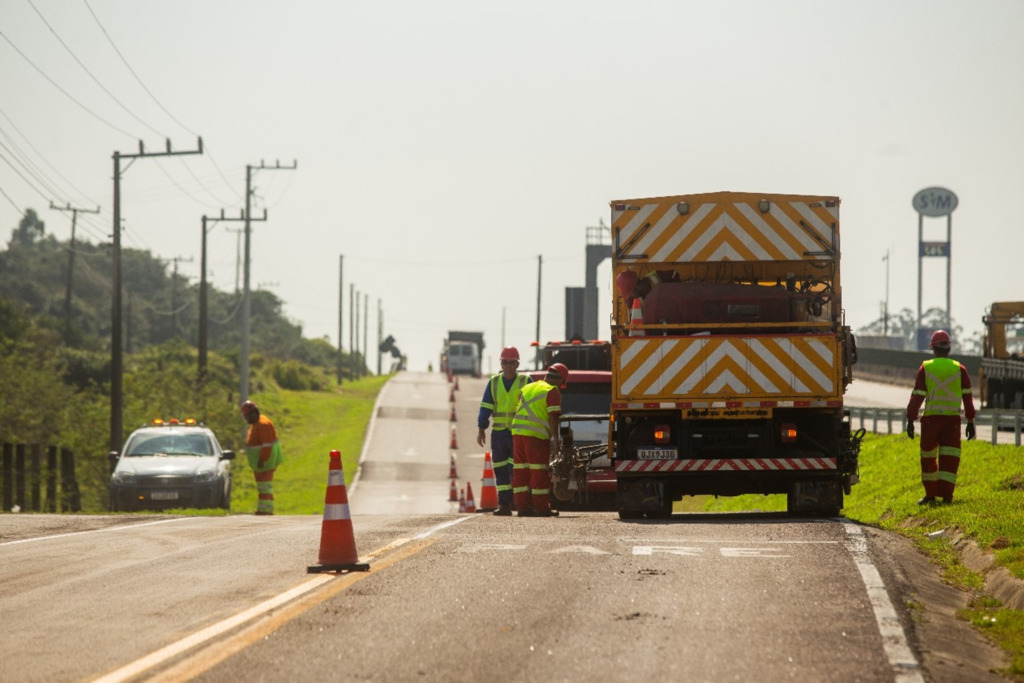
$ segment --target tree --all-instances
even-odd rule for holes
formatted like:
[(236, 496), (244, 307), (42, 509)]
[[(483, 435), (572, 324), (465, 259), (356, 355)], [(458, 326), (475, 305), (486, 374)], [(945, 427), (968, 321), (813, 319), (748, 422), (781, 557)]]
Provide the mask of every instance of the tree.
[(12, 236), (9, 245), (12, 249), (17, 245), (27, 246), (42, 240), (45, 235), (45, 225), (33, 209), (27, 209), (17, 228), (12, 231)]

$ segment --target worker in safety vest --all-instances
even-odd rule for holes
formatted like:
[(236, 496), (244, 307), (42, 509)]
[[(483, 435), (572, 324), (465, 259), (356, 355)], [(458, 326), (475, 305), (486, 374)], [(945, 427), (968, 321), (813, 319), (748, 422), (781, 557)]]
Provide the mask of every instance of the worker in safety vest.
[(920, 449), (922, 480), (926, 495), (917, 502), (922, 505), (935, 503), (939, 497), (945, 503), (952, 503), (961, 453), (960, 410), (962, 401), (967, 422), (965, 431), (967, 440), (975, 439), (975, 411), (969, 374), (963, 365), (949, 358), (951, 342), (947, 331), (939, 330), (932, 334), (930, 345), (935, 358), (923, 362), (918, 370), (914, 386), (906, 412), (908, 437), (914, 438), (914, 422), (923, 403), (924, 409), (921, 419), (921, 434)]
[(492, 514), (500, 516), (511, 516), (513, 507), (512, 477), (513, 467), (513, 439), (511, 428), (515, 409), (522, 387), (531, 381), (530, 377), (517, 371), (520, 359), (518, 350), (513, 346), (507, 346), (500, 353), (501, 373), (492, 376), (485, 387), (478, 415), (478, 427), (477, 444), (482, 447), (485, 442), (485, 431), (492, 418), (491, 441), (492, 460), (499, 506)]
[(276, 469), (284, 460), (274, 425), (268, 417), (262, 416), (258, 407), (254, 402), (248, 400), (240, 405), (241, 413), (249, 425), (246, 441), (246, 453), (248, 461), (254, 473), (258, 494), (257, 515), (274, 515), (273, 477)]
[(561, 394), (559, 388), (567, 385), (569, 372), (565, 364), (555, 363), (548, 368), (544, 379), (528, 384), (522, 389), (512, 425), (514, 448), (513, 477), (512, 481), (515, 506), (519, 517), (557, 516), (557, 511), (551, 510), (549, 497), (550, 487), (549, 465), (553, 455), (557, 454), (560, 448), (559, 417), (561, 410)]

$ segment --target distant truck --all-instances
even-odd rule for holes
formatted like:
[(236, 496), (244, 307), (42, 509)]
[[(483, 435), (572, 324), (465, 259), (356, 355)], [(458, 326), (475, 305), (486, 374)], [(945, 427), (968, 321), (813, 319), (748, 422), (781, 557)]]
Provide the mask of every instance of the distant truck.
[[(985, 326), (979, 386), (982, 408), (1021, 410), (1024, 406), (1024, 337), (1019, 336), (1024, 329), (1024, 302), (997, 302), (992, 304), (982, 320)], [(1011, 337), (1006, 333), (1009, 327), (1015, 334)]]
[(462, 374), (477, 377), (481, 377), (481, 363), (484, 341), (482, 332), (454, 331), (449, 332), (443, 344), (440, 367), (443, 373)]
[(670, 516), (674, 501), (688, 495), (787, 494), (788, 512), (837, 515), (857, 478), (861, 430), (853, 435), (843, 399), (856, 359), (855, 345), (841, 305), (839, 206), (838, 197), (723, 192), (611, 201), (613, 298), (611, 419), (609, 443), (617, 481), (617, 508), (621, 519)]

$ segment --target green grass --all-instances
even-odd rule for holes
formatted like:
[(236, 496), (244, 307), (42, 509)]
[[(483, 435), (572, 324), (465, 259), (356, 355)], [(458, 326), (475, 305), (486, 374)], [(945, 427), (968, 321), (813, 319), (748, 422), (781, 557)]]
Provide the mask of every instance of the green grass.
[[(274, 422), (286, 461), (276, 470), (274, 482), (275, 510), (277, 514), (323, 515), (330, 450), (340, 450), (347, 486), (355, 474), (364, 438), (376, 399), (388, 376), (371, 376), (344, 385), (329, 392), (293, 391), (278, 391), (254, 397), (262, 412)], [(257, 499), (255, 483), (244, 453), (239, 453), (233, 468), (234, 486), (231, 511), (243, 513), (255, 511)]]

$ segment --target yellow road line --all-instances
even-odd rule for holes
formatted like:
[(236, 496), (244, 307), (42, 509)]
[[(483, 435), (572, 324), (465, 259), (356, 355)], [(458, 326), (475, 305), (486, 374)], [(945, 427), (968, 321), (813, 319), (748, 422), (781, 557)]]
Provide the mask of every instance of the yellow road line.
[[(267, 617), (225, 641), (207, 647), (165, 672), (156, 675), (152, 680), (180, 680), (193, 677), (210, 668), (309, 609), (360, 581), (426, 548), (434, 542), (430, 537), (437, 532), (472, 518), (468, 516), (443, 522), (411, 538), (400, 538), (366, 555), (365, 560), (373, 560), (408, 543), (416, 543), (371, 565), (369, 571), (341, 574), (320, 574), (277, 596), (151, 653), (97, 679), (92, 683), (119, 683), (130, 680), (157, 666), (275, 609), (287, 605), (282, 611)], [(288, 604), (307, 593), (311, 594), (293, 604)], [(325, 584), (330, 584), (322, 591), (311, 593)], [(191, 673), (184, 673), (178, 669), (188, 667)], [(246, 638), (249, 633), (259, 633), (252, 638)], [(227, 654), (220, 656), (222, 647)]]
[(300, 615), (340, 593), (360, 581), (427, 548), (434, 543), (436, 539), (428, 539), (404, 548), (372, 565), (369, 571), (348, 573), (338, 576), (323, 588), (271, 614), (227, 639), (218, 641), (191, 655), (187, 659), (156, 675), (147, 679), (152, 683), (175, 682), (193, 679), (261, 640)]

